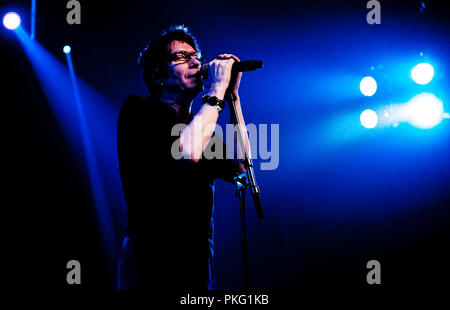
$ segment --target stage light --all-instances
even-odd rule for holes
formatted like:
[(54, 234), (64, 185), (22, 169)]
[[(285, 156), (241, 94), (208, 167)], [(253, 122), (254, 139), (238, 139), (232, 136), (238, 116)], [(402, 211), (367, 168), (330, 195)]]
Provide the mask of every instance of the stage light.
[(374, 78), (369, 76), (367, 76), (362, 79), (360, 83), (360, 89), (361, 91), (364, 96), (370, 96), (374, 95), (377, 89), (377, 84)]
[(434, 75), (434, 67), (427, 63), (420, 63), (413, 68), (411, 72), (411, 76), (414, 81), (419, 84), (423, 85), (427, 84), (433, 79)]
[(363, 111), (360, 116), (360, 120), (363, 127), (368, 128), (375, 128), (378, 122), (378, 118), (376, 112), (370, 109), (366, 109), (368, 110)]
[(67, 54), (71, 52), (71, 47), (69, 45), (65, 45), (63, 49), (63, 51), (66, 55)]
[(444, 116), (443, 104), (441, 100), (440, 100), (432, 94), (428, 93), (423, 93), (414, 97), (406, 104), (406, 108), (408, 120), (413, 126), (424, 129), (428, 129), (433, 127), (440, 123)]
[(8, 12), (10, 13), (5, 14), (3, 18), (3, 26), (10, 30), (14, 30), (18, 28), (20, 25), (21, 21), (20, 17), (17, 13), (13, 12)]

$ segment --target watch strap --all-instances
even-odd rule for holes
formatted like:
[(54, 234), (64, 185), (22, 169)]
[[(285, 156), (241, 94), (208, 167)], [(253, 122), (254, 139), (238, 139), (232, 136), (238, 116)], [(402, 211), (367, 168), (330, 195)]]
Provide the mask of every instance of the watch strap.
[(219, 113), (225, 108), (225, 101), (218, 98), (219, 97), (214, 96), (204, 95), (202, 98), (202, 103), (206, 103), (216, 108)]

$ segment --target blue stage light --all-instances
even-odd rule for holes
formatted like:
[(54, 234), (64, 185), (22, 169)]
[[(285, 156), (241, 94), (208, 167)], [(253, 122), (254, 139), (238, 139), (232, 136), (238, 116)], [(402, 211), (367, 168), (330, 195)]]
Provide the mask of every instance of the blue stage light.
[(376, 81), (373, 77), (367, 76), (362, 79), (360, 83), (360, 89), (363, 95), (366, 96), (370, 96), (374, 95), (377, 89), (377, 85)]
[(408, 118), (408, 122), (412, 124), (413, 126), (424, 129), (428, 129), (433, 127), (440, 123), (444, 117), (443, 102), (436, 97), (432, 94), (428, 93), (423, 93), (414, 97), (407, 103), (405, 107)]
[(71, 52), (71, 47), (69, 45), (65, 45), (67, 46), (64, 46), (63, 51), (66, 55), (67, 54)]
[(363, 111), (360, 116), (360, 120), (363, 127), (368, 128), (375, 128), (378, 122), (378, 118), (376, 112), (370, 109), (366, 109), (368, 110)]
[(5, 14), (3, 18), (3, 24), (6, 28), (10, 30), (14, 30), (18, 28), (20, 26), (21, 22), (20, 16), (16, 13), (14, 12), (10, 12), (6, 14)]
[(420, 63), (413, 68), (411, 72), (411, 76), (414, 81), (419, 84), (423, 85), (427, 84), (433, 79), (434, 75), (434, 67), (427, 63)]

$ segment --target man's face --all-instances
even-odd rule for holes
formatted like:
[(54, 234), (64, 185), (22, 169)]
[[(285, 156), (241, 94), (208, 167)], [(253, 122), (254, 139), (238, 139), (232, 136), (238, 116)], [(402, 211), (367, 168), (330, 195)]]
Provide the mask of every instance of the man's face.
[(169, 46), (169, 54), (173, 56), (173, 60), (168, 62), (168, 76), (162, 79), (162, 81), (166, 89), (173, 92), (191, 92), (195, 95), (203, 89), (201, 78), (199, 72), (201, 68), (200, 61), (195, 57), (185, 56), (191, 54), (196, 55), (196, 53), (192, 46), (183, 41), (173, 41)]

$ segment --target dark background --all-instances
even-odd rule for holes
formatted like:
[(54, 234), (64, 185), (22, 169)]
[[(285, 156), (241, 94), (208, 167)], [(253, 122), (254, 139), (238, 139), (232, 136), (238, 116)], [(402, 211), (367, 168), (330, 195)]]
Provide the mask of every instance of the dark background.
[[(266, 219), (257, 220), (251, 199), (247, 200), (250, 275), (252, 288), (273, 289), (330, 288), (373, 288), (366, 284), (366, 263), (373, 258), (381, 262), (382, 270), (382, 287), (394, 289), (448, 287), (449, 201), (449, 123), (446, 119), (434, 129), (423, 130), (407, 125), (368, 130), (359, 126), (359, 114), (367, 107), (405, 101), (423, 91), (433, 92), (442, 100), (448, 113), (449, 57), (449, 9), (444, 2), (428, 0), (422, 14), (420, 1), (381, 1), (382, 25), (367, 25), (365, 1), (321, 1), (294, 4), (287, 1), (208, 2), (204, 1), (142, 1), (81, 1), (81, 25), (67, 25), (65, 2), (37, 2), (36, 41), (65, 66), (66, 60), (61, 47), (70, 43), (75, 71), (83, 86), (97, 93), (84, 102), (104, 185), (114, 234), (107, 237), (117, 247), (105, 252), (82, 145), (76, 130), (69, 136), (63, 125), (77, 120), (76, 114), (62, 119), (49, 100), (20, 42), (14, 34), (1, 27), (2, 70), (3, 184), (3, 266), (10, 286), (41, 289), (72, 288), (66, 282), (66, 263), (73, 258), (82, 264), (82, 288), (114, 288), (116, 263), (126, 207), (121, 191), (115, 149), (115, 124), (121, 104), (128, 94), (147, 95), (136, 60), (145, 42), (171, 24), (186, 24), (197, 37), (208, 60), (223, 52), (235, 53), (242, 59), (260, 59), (265, 62), (262, 70), (246, 74), (241, 84), (241, 99), (247, 123), (280, 124), (280, 160), (277, 170), (260, 171), (258, 158), (255, 163)], [(232, 185), (217, 180), (215, 201), (216, 275), (219, 288), (241, 288), (239, 207)], [(436, 75), (430, 86), (419, 87), (408, 78), (409, 70), (424, 59), (435, 62)], [(8, 1), (0, 6), (2, 15), (10, 9), (21, 13), (25, 30), (29, 29), (29, 1)], [(377, 78), (379, 90), (374, 97), (362, 97), (358, 87), (360, 79), (370, 73)], [(72, 89), (62, 89), (64, 96), (73, 97)], [(226, 111), (221, 118), (222, 125), (229, 119)]]

